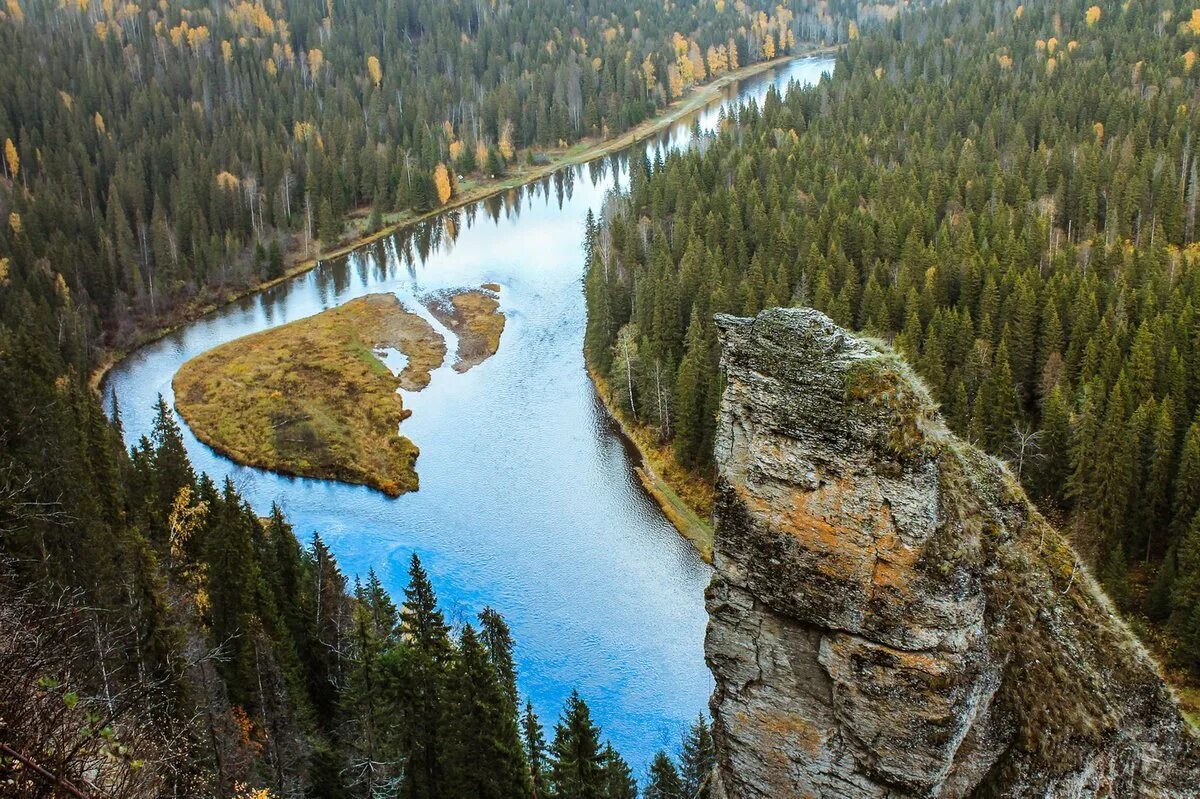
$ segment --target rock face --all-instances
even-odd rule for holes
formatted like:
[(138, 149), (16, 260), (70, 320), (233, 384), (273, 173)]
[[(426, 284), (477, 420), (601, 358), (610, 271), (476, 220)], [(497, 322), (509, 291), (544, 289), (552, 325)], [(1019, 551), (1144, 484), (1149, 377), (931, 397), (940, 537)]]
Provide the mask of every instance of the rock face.
[(718, 788), (728, 799), (963, 797), (1200, 797), (1200, 746), (1148, 656), (1120, 620), (1066, 542), (1035, 510), (1004, 465), (948, 434), (920, 383), (885, 346), (852, 337), (815, 310), (775, 309), (750, 320), (719, 316), (727, 378), (717, 441), (719, 472), (715, 572), (707, 597), (710, 620), (705, 652), (717, 683), (711, 702), (718, 753)]

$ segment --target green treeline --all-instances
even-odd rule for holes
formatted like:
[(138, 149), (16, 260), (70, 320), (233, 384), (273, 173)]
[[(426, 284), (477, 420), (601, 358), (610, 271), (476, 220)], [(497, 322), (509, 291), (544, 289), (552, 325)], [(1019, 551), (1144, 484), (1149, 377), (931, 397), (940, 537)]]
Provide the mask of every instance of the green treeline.
[(1167, 624), (1178, 640), (1178, 659), (1200, 673), (1200, 252), (1196, 244), (1200, 111), (1195, 102), (1200, 26), (1189, 3), (1102, 5), (1058, 0), (1040, 5), (953, 3), (911, 16), (854, 42), (839, 56), (834, 78), (743, 108), (691, 152), (634, 164), (630, 193), (609, 203), (599, 223), (589, 218), (586, 356), (608, 380), (623, 411), (670, 442), (679, 462), (709, 476), (720, 382), (714, 312), (750, 315), (777, 305), (813, 305), (844, 326), (892, 339), (925, 378), (953, 430), (1002, 457), (1051, 516), (1070, 529), (1118, 604)]
[[(258, 517), (233, 488), (194, 474), (169, 409), (161, 402), (153, 433), (126, 454), (118, 430), (104, 418), (87, 389), (60, 378), (32, 379), (53, 361), (6, 357), (0, 364), (9, 391), (1, 401), (9, 454), (0, 506), (0, 606), (25, 608), (21, 613), (0, 613), (0, 661), (7, 679), (0, 691), (0, 721), (5, 743), (54, 776), (116, 796), (324, 797), (635, 799), (638, 787), (626, 762), (605, 742), (580, 696), (572, 694), (548, 742), (532, 707), (518, 694), (512, 639), (502, 616), (491, 608), (455, 632), (444, 618), (427, 574), (414, 554), (402, 603), (397, 607), (374, 574), (349, 582), (318, 535), (302, 547), (277, 506), (266, 519)], [(695, 781), (711, 772), (712, 742), (702, 718), (683, 742), (682, 770)], [(30, 797), (54, 795), (53, 785), (0, 752), (0, 782)], [(26, 639), (61, 641), (54, 651), (21, 653), (15, 644)], [(60, 604), (62, 586), (78, 586), (73, 605)], [(65, 610), (52, 623), (34, 620), (54, 609)], [(19, 486), (9, 479), (19, 471), (27, 480)]]
[(341, 241), (347, 214), (370, 207), (369, 225), (378, 228), (385, 213), (436, 208), (454, 193), (457, 177), (499, 174), (515, 160), (586, 137), (619, 133), (643, 121), (691, 87), (733, 69), (790, 51), (797, 41), (836, 40), (856, 6), (843, 2), (804, 11), (799, 0), (672, 3), (607, 0), (597, 2), (420, 0), (393, 2), (254, 0), (141, 4), (91, 0), (10, 0), (0, 8), (0, 69), (6, 77), (0, 107), (0, 257), (10, 257), (14, 272), (42, 259), (72, 295), (86, 343), (92, 349), (129, 344), (138, 329), (172, 317), (172, 311), (283, 274), (289, 257), (306, 258)]

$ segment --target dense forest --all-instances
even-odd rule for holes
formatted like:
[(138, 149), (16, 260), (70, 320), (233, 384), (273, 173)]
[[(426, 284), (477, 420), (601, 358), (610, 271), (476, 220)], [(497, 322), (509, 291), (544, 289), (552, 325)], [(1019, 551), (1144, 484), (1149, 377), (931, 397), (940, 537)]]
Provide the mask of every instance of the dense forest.
[[(278, 507), (261, 519), (227, 482), (223, 487), (192, 471), (171, 411), (161, 403), (153, 435), (126, 454), (118, 430), (108, 423), (87, 388), (63, 377), (62, 364), (27, 335), (8, 333), (1, 343), (5, 464), (0, 519), (0, 793), (17, 796), (136, 797), (470, 797), (635, 799), (638, 783), (625, 761), (603, 739), (582, 697), (571, 695), (548, 741), (532, 708), (518, 693), (512, 640), (501, 614), (485, 608), (476, 621), (453, 630), (441, 613), (430, 581), (415, 554), (401, 605), (394, 603), (374, 575), (349, 581), (318, 535), (302, 547)], [(656, 761), (647, 790), (664, 780), (682, 780), (704, 792), (713, 757), (707, 724), (700, 718), (684, 741), (679, 768), (664, 754)]]
[(1167, 624), (1179, 662), (1200, 673), (1200, 272), (1197, 228), (1200, 14), (1189, 3), (1089, 3), (1058, 0), (1046, 3), (952, 3), (854, 40), (838, 57), (834, 78), (742, 108), (693, 151), (635, 165), (630, 193), (609, 202), (600, 220), (589, 219), (586, 353), (625, 415), (670, 445), (674, 459), (702, 478), (712, 475), (715, 411), (721, 389), (714, 312), (748, 315), (776, 305), (813, 305), (843, 326), (889, 339), (919, 369), (953, 430), (1003, 458), (1051, 517), (1070, 530), (1119, 606)]
[[(453, 197), (459, 175), (469, 180), (583, 138), (617, 134), (643, 121), (693, 86), (748, 64), (786, 54), (800, 42), (836, 41), (859, 11), (852, 3), (746, 0), (664, 3), (629, 0), (407, 0), (396, 2), (270, 0), (141, 4), (83, 0), (10, 0), (0, 7), (0, 67), (7, 78), (0, 99), (0, 251), (14, 280), (47, 268), (70, 296), (75, 311), (65, 317), (86, 357), (106, 347), (124, 348), (143, 333), (233, 291), (284, 274), (288, 264), (339, 243), (347, 214), (370, 212), (367, 228), (378, 228), (387, 214), (433, 209)], [(881, 6), (862, 11), (864, 18), (892, 15), (894, 8)]]

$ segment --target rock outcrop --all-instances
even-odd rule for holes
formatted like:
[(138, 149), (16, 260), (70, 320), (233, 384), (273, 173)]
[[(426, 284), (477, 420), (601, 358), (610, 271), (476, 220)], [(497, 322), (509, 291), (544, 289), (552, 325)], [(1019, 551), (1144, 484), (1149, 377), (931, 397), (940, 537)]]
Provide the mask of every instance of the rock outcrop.
[(852, 336), (812, 309), (776, 309), (751, 320), (720, 316), (727, 380), (716, 443), (719, 468), (715, 573), (707, 597), (710, 620), (705, 652), (717, 682), (712, 700), (718, 755), (718, 788), (728, 799), (964, 797), (1200, 797), (1200, 746), (1149, 657), (1118, 617), (1068, 544), (1036, 511), (1006, 467), (947, 432), (922, 385), (886, 346)]

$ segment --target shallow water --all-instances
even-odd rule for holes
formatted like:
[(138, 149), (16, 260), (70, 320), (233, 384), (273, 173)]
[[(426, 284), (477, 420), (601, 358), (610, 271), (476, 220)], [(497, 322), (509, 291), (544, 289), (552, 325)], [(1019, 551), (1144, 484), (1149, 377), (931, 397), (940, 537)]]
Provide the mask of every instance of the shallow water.
[[(279, 501), (303, 541), (319, 530), (351, 578), (373, 567), (392, 594), (399, 597), (412, 551), (420, 553), (451, 621), (466, 622), (487, 604), (503, 612), (514, 632), (522, 692), (532, 700), (549, 734), (566, 694), (577, 687), (607, 736), (641, 776), (657, 748), (674, 748), (688, 723), (704, 710), (713, 682), (703, 660), (704, 591), (710, 572), (637, 483), (629, 454), (598, 400), (583, 365), (582, 237), (587, 209), (598, 212), (607, 191), (626, 184), (626, 153), (560, 171), (538, 183), (474, 204), (373, 244), (216, 312), (138, 351), (110, 371), (106, 384), (118, 397), (129, 443), (150, 431), (156, 394), (172, 399), (170, 380), (183, 362), (224, 342), (325, 310), (367, 293), (393, 292), (447, 336), (449, 355), (424, 392), (403, 394), (412, 414), (400, 431), (419, 446), (420, 490), (393, 500), (367, 488), (326, 481), (289, 478), (235, 464), (203, 445), (183, 426), (194, 465), (221, 481), (227, 474), (260, 513)], [(416, 299), (426, 292), (497, 282), (506, 323), (498, 354), (464, 374), (452, 371), (454, 338)], [(803, 59), (728, 88), (726, 98), (762, 98), (770, 84), (814, 81), (833, 66), (830, 58)], [(629, 152), (689, 146), (694, 123), (710, 131), (719, 117), (716, 103)]]

